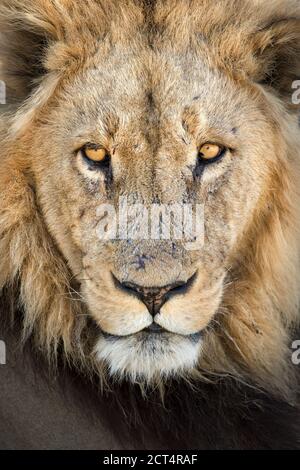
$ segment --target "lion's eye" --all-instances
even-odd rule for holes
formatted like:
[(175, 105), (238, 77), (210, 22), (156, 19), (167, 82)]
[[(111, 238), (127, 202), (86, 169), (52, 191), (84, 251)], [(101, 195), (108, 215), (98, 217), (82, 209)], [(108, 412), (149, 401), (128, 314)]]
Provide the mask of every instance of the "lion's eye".
[(199, 157), (203, 162), (210, 163), (214, 162), (222, 158), (226, 151), (225, 147), (216, 144), (208, 143), (207, 143), (200, 148), (199, 153)]
[(82, 157), (90, 164), (100, 167), (105, 167), (109, 166), (110, 162), (110, 156), (108, 152), (103, 148), (92, 147), (90, 146), (86, 146), (81, 149)]

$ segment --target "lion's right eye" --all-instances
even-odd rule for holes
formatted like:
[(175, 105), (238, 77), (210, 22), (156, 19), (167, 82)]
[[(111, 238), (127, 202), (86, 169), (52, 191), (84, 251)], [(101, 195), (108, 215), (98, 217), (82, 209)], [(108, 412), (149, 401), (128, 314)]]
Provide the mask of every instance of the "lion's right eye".
[(217, 144), (209, 143), (207, 143), (201, 147), (199, 151), (199, 158), (202, 162), (207, 163), (211, 163), (215, 162), (220, 159), (224, 156), (226, 152), (226, 148)]
[(101, 147), (91, 146), (84, 146), (80, 151), (83, 158), (88, 164), (94, 167), (98, 167), (100, 169), (109, 167), (110, 163), (110, 156), (107, 150)]

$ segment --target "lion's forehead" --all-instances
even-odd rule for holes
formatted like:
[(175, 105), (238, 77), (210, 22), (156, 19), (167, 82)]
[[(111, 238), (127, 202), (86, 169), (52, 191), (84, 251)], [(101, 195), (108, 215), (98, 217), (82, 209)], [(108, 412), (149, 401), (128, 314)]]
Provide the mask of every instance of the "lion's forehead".
[[(137, 136), (139, 129), (157, 127), (165, 131), (177, 131), (184, 121), (198, 124), (203, 127), (214, 129), (225, 132), (237, 131), (238, 127), (244, 126), (246, 131), (250, 126), (247, 116), (252, 116), (252, 122), (264, 119), (258, 108), (253, 107), (253, 97), (250, 90), (241, 88), (225, 74), (219, 70), (210, 68), (209, 64), (200, 57), (188, 64), (176, 56), (165, 59), (164, 55), (157, 53), (152, 61), (144, 59), (144, 54), (135, 52), (132, 59), (125, 60), (116, 58), (103, 63), (99, 60), (92, 66), (80, 71), (65, 83), (59, 101), (61, 114), (68, 115), (70, 132), (75, 134), (77, 128), (81, 133), (84, 128), (91, 129), (98, 126), (100, 131), (107, 122), (112, 129), (119, 125), (130, 135), (131, 132)], [(57, 109), (52, 123), (57, 124)]]

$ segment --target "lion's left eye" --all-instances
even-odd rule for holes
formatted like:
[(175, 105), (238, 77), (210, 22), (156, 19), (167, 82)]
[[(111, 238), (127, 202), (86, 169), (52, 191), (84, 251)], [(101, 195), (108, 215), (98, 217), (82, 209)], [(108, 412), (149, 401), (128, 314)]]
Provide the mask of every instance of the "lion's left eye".
[(212, 163), (220, 159), (224, 156), (226, 152), (226, 148), (223, 146), (211, 143), (207, 143), (201, 147), (199, 151), (199, 159), (205, 163)]

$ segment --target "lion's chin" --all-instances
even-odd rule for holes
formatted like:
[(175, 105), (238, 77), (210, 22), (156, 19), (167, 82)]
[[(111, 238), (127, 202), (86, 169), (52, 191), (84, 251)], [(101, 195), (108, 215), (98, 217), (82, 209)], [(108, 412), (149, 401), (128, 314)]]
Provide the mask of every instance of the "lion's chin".
[(118, 379), (127, 379), (134, 382), (139, 380), (147, 383), (151, 383), (175, 376), (180, 376), (185, 375), (196, 367), (202, 348), (202, 337), (200, 333), (188, 336), (184, 336), (168, 333), (159, 334), (153, 333), (151, 334), (142, 332), (137, 334), (124, 337), (119, 337), (103, 335), (98, 339), (95, 349), (95, 353), (97, 360), (105, 363), (111, 376)]

